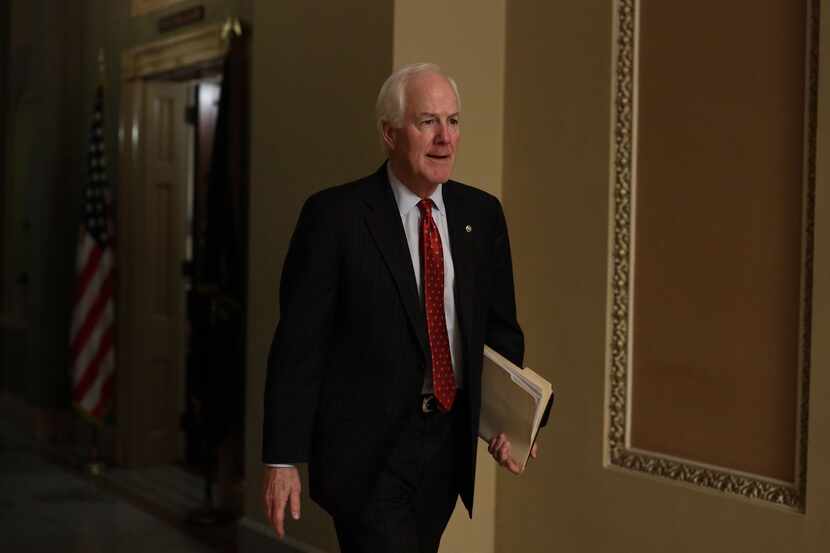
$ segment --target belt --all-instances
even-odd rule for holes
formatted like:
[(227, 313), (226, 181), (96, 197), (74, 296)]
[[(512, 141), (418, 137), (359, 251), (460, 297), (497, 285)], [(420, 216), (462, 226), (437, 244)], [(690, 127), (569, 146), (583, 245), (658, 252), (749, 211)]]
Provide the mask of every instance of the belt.
[[(421, 413), (426, 414), (437, 413), (441, 412), (439, 406), (438, 402), (433, 393), (426, 394), (422, 394), (420, 408)], [(461, 390), (457, 389), (455, 401), (453, 407), (461, 398)]]
[(426, 414), (432, 413), (438, 411), (438, 404), (434, 394), (421, 394), (421, 413)]

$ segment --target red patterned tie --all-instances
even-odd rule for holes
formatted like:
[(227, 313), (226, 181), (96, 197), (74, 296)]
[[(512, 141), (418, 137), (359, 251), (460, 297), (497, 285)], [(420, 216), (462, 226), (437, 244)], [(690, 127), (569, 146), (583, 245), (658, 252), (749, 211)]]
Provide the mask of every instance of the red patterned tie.
[(427, 327), (432, 363), (432, 377), (435, 397), (441, 410), (446, 412), (451, 409), (456, 393), (455, 380), (453, 372), (444, 308), (444, 266), (441, 239), (436, 225), (432, 217), (432, 201), (427, 199), (419, 202), (418, 206), (421, 212), (420, 237), (420, 246), (422, 273), (422, 282), (427, 319)]

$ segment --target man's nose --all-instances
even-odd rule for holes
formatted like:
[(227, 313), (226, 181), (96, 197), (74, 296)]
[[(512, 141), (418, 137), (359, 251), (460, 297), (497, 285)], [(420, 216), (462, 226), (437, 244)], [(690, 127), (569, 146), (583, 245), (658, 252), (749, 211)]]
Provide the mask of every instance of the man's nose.
[(439, 122), (437, 126), (437, 130), (435, 138), (435, 142), (441, 144), (445, 143), (449, 141), (449, 132), (450, 132), (448, 124), (444, 122)]

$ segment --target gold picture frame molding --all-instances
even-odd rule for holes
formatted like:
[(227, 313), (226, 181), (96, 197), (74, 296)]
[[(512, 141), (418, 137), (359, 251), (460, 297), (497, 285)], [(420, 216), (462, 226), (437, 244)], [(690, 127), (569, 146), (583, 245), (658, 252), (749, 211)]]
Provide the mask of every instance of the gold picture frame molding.
[(805, 507), (811, 346), (812, 296), (817, 116), (817, 109), (820, 13), (818, 0), (807, 0), (805, 118), (802, 261), (798, 401), (794, 482), (785, 482), (736, 470), (708, 465), (629, 447), (630, 349), (632, 281), (633, 222), (632, 215), (636, 108), (638, 0), (615, 0), (612, 112), (613, 122), (609, 283), (608, 323), (605, 463), (607, 467), (636, 472), (686, 485), (714, 490), (803, 512)]

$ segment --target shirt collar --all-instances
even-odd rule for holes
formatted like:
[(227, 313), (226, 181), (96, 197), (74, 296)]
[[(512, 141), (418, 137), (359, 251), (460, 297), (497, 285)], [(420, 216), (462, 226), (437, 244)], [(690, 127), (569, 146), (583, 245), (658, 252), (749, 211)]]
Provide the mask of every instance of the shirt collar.
[[(387, 161), (386, 168), (387, 173), (399, 211), (400, 215), (404, 215), (417, 206), (422, 199), (415, 194), (395, 176), (391, 169), (390, 163)], [(430, 197), (434, 204), (436, 210), (440, 213), (445, 213), (442, 191), (443, 183), (438, 185), (436, 189)]]

